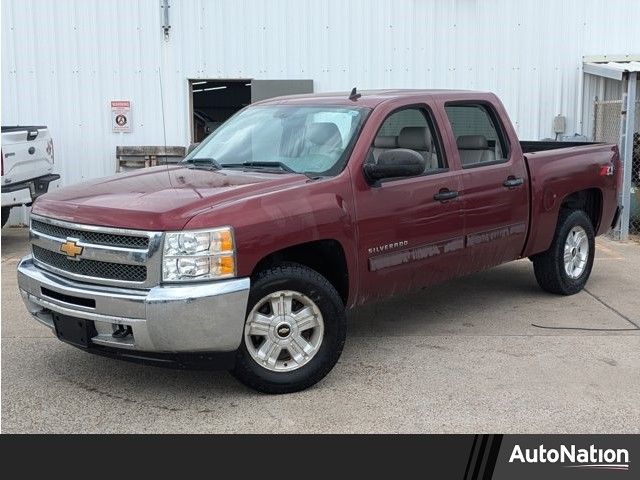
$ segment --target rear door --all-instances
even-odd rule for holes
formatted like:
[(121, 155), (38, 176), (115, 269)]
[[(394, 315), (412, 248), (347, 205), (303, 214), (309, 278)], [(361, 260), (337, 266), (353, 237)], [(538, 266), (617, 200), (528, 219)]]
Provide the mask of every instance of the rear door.
[(426, 168), (423, 175), (405, 178), (387, 179), (375, 185), (367, 184), (361, 171), (356, 173), (356, 206), (358, 222), (359, 260), (361, 275), (361, 291), (368, 292), (363, 301), (391, 295), (440, 281), (455, 276), (459, 270), (460, 256), (463, 245), (463, 222), (461, 214), (461, 203), (457, 192), (461, 188), (460, 173), (444, 154), (441, 137), (435, 128), (436, 122), (430, 105), (420, 104), (400, 108), (387, 113), (381, 126), (371, 144), (366, 162), (375, 162), (377, 157), (386, 150), (397, 148), (408, 148), (416, 151), (426, 158)]
[(461, 166), (462, 200), (462, 213), (464, 218), (466, 263), (463, 267), (466, 274), (519, 258), (526, 239), (529, 215), (529, 193), (526, 167), (516, 138), (509, 138), (506, 128), (500, 120), (503, 110), (497, 110), (496, 106), (487, 100), (467, 100), (444, 103), (444, 114), (449, 123), (449, 133)]
[(48, 129), (44, 127), (33, 127), (18, 126), (14, 127), (2, 127), (2, 155), (3, 169), (2, 186), (9, 185), (49, 174), (53, 169), (53, 144)]

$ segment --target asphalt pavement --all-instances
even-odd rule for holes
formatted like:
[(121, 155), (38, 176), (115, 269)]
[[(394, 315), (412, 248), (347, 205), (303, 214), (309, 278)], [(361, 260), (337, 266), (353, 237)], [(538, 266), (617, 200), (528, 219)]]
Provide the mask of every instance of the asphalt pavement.
[(270, 396), (250, 391), (225, 372), (182, 371), (148, 367), (90, 355), (58, 341), (48, 329), (35, 322), (27, 313), (18, 292), (15, 271), (19, 258), (28, 251), (28, 231), (20, 228), (2, 228), (1, 340), (2, 432), (160, 432), (206, 433), (329, 432), (574, 433), (585, 432), (640, 433), (640, 244), (599, 238), (595, 266), (586, 290), (572, 297), (556, 297), (538, 289), (530, 261), (524, 260), (349, 312), (348, 338), (343, 355), (333, 371), (315, 387), (297, 394)]

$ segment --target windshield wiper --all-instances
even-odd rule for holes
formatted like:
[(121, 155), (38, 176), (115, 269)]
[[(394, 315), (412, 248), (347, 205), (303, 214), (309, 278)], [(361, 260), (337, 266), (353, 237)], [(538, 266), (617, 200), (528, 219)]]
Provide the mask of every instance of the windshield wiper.
[(222, 164), (222, 168), (245, 168), (249, 167), (262, 168), (270, 168), (274, 167), (284, 172), (289, 173), (300, 174), (304, 175), (313, 180), (320, 178), (319, 176), (313, 176), (307, 172), (299, 172), (293, 169), (284, 163), (277, 161), (246, 161), (241, 164)]
[(301, 173), (294, 170), (282, 162), (276, 161), (245, 161), (242, 165), (246, 167), (263, 167), (267, 168), (271, 167), (275, 167), (279, 169), (288, 173)]
[(197, 168), (201, 167), (212, 168), (217, 170), (223, 168), (214, 158), (210, 157), (204, 157), (200, 158), (192, 158), (184, 162), (190, 165), (186, 168)]

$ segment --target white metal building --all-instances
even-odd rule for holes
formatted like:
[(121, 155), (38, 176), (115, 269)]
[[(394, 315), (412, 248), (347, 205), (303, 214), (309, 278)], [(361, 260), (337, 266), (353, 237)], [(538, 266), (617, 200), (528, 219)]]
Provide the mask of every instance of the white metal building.
[[(2, 5), (2, 124), (48, 124), (55, 141), (57, 167), (63, 185), (114, 173), (116, 145), (189, 145), (197, 131), (200, 112), (206, 124), (218, 121), (193, 108), (198, 93), (206, 93), (213, 103), (216, 95), (233, 86), (241, 88), (234, 101), (240, 105), (250, 102), (252, 91), (241, 92), (255, 80), (307, 80), (315, 92), (389, 87), (408, 88), (462, 88), (494, 91), (501, 97), (522, 139), (553, 137), (552, 120), (558, 114), (566, 117), (565, 135), (593, 133), (588, 106), (594, 89), (583, 95), (583, 55), (640, 54), (640, 0), (455, 0), (56, 0), (3, 0)], [(131, 101), (131, 133), (113, 133), (111, 100)], [(612, 85), (607, 97), (620, 95)]]

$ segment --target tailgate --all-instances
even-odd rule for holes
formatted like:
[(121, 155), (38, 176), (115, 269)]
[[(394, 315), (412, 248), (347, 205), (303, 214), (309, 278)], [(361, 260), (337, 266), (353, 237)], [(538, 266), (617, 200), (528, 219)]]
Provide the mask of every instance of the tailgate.
[(2, 127), (2, 187), (52, 173), (54, 162), (53, 143), (47, 127)]

